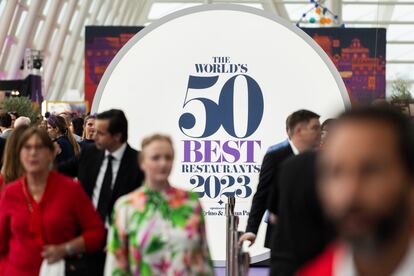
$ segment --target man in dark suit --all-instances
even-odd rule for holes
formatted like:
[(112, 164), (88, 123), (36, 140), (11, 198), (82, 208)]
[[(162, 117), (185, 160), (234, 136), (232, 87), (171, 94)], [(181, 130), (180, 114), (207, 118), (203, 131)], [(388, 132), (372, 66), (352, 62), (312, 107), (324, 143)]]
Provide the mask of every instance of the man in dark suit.
[[(268, 197), (272, 191), (272, 186), (277, 185), (273, 180), (278, 178), (278, 173), (280, 165), (289, 157), (319, 145), (320, 137), (320, 130), (319, 115), (311, 111), (305, 110), (298, 110), (290, 115), (288, 122), (288, 134), (290, 139), (288, 144), (274, 151), (267, 153), (263, 160), (261, 170), (259, 177), (259, 181), (255, 195), (254, 195), (246, 229), (246, 233), (242, 235), (239, 241), (241, 243), (247, 240), (253, 244), (255, 240), (263, 216), (267, 208)], [(271, 228), (271, 224), (268, 224), (265, 242), (265, 247), (270, 248)], [(275, 221), (271, 213), (269, 217), (270, 222)]]
[[(120, 110), (112, 109), (96, 115), (96, 126), (95, 144), (84, 149), (79, 156), (69, 162), (59, 165), (58, 170), (67, 175), (78, 178), (87, 194), (91, 199), (107, 228), (111, 220), (111, 216), (114, 204), (119, 197), (128, 193), (139, 187), (142, 183), (144, 176), (138, 165), (138, 152), (130, 147), (127, 142), (128, 136), (128, 123), (124, 113)], [(91, 262), (95, 262), (95, 271), (90, 273), (90, 275), (102, 275), (104, 266), (105, 256), (103, 251), (93, 257)]]
[(309, 151), (297, 156), (292, 157), (285, 161), (281, 167), (278, 181), (279, 187), (279, 204), (277, 222), (272, 233), (271, 246), (271, 276), (292, 276), (301, 265), (317, 256), (333, 238), (333, 229), (327, 222), (324, 217), (320, 203), (317, 196), (316, 185), (316, 159), (317, 153), (314, 151)]

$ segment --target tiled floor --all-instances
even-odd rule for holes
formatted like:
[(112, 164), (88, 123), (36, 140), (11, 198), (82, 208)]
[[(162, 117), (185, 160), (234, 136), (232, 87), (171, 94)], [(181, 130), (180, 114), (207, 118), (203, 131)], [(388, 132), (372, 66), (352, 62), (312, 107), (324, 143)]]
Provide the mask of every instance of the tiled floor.
[[(269, 268), (265, 267), (253, 267), (255, 268), (250, 268), (249, 272), (249, 276), (268, 276), (269, 274)], [(225, 268), (216, 268), (215, 271), (215, 275), (218, 276), (225, 276)]]

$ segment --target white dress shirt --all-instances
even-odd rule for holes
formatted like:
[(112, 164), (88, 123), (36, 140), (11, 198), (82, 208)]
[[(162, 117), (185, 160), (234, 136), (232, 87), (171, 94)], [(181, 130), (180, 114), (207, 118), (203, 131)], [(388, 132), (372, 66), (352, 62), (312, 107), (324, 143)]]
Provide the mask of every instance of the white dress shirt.
[(92, 199), (93, 205), (94, 205), (96, 209), (99, 201), (99, 197), (105, 174), (108, 162), (108, 158), (107, 157), (108, 155), (112, 155), (113, 159), (112, 160), (112, 182), (111, 189), (113, 189), (114, 185), (120, 165), (123, 156), (126, 149), (127, 145), (125, 142), (120, 148), (115, 151), (111, 153), (110, 152), (106, 150), (105, 153), (105, 157), (101, 165), (93, 192)]
[(298, 155), (299, 153), (299, 151), (290, 139), (288, 141), (291, 147), (294, 154), (294, 155)]

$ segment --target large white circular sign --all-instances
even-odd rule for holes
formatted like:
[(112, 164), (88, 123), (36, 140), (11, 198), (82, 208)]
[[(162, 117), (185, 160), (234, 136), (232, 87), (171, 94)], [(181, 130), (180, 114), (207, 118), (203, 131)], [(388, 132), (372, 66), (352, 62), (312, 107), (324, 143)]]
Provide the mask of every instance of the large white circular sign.
[[(323, 50), (308, 36), (290, 23), (275, 16), (256, 9), (234, 5), (205, 5), (177, 12), (161, 19), (147, 27), (130, 40), (121, 50), (107, 69), (99, 85), (92, 109), (94, 113), (117, 107), (125, 111), (129, 121), (129, 142), (138, 149), (143, 136), (159, 132), (171, 135), (174, 140), (176, 159), (171, 179), (174, 186), (198, 192), (206, 215), (208, 239), (213, 260), (218, 264), (223, 264), (225, 259), (225, 224), (224, 203), (228, 195), (236, 195), (236, 211), (241, 217), (240, 230), (244, 230), (252, 199), (257, 185), (262, 159), (269, 146), (286, 138), (285, 129), (285, 119), (293, 111), (303, 108), (319, 113), (322, 120), (336, 115), (349, 105), (349, 98), (339, 74)], [(265, 228), (262, 224), (256, 244), (250, 250), (253, 261), (260, 261), (268, 256), (268, 251), (263, 246)]]

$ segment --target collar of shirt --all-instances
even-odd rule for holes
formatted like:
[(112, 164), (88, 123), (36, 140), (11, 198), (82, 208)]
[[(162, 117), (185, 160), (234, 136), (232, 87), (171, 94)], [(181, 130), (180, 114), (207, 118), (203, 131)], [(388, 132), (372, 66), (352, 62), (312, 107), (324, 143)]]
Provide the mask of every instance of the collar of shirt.
[[(335, 253), (334, 262), (334, 276), (358, 276), (357, 271), (353, 259), (353, 254), (351, 249), (345, 246), (339, 250)], [(408, 250), (399, 265), (396, 269), (390, 276), (407, 276), (414, 275), (414, 241), (411, 241)]]
[(290, 139), (288, 141), (291, 147), (294, 154), (294, 155), (298, 155), (299, 153), (299, 151)]
[(111, 153), (107, 150), (105, 152), (105, 157), (109, 156), (107, 155), (112, 155), (114, 159), (115, 160), (119, 161), (121, 160), (126, 149), (127, 145), (128, 144), (124, 143), (118, 149)]

